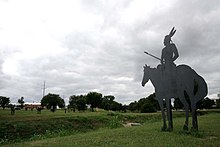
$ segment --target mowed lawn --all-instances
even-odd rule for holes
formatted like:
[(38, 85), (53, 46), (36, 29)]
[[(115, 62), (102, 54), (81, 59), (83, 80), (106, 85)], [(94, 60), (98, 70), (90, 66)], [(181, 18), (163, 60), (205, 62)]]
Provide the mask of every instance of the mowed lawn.
[(1, 108), (0, 113), (0, 121), (4, 120), (11, 121), (15, 121), (32, 120), (37, 120), (41, 119), (56, 118), (68, 117), (85, 116), (93, 116), (102, 115), (103, 111), (102, 111), (95, 113), (89, 113), (89, 111), (83, 112), (74, 112), (70, 111), (69, 113), (67, 110), (65, 114), (65, 110), (61, 109), (55, 111), (54, 113), (49, 110), (47, 110), (43, 109), (39, 115), (36, 110), (35, 108), (33, 111), (29, 110), (26, 111), (22, 109), (23, 110), (17, 110), (15, 111), (15, 115), (11, 115), (10, 109), (8, 109), (2, 110)]
[(203, 115), (198, 117), (199, 125), (199, 132), (192, 132), (188, 131), (188, 132), (182, 130), (185, 118), (182, 117), (174, 119), (174, 130), (171, 132), (161, 132), (160, 130), (162, 123), (157, 121), (151, 123), (147, 122), (141, 126), (121, 128), (111, 129), (105, 128), (101, 128), (95, 131), (84, 133), (79, 133), (74, 135), (44, 139), (43, 140), (31, 141), (6, 145), (11, 147), (16, 146), (16, 147), (33, 146), (46, 146), (51, 147), (57, 146), (61, 147), (65, 146), (88, 147), (95, 147), (99, 146), (101, 147), (106, 146), (121, 147), (125, 146), (132, 147), (155, 146), (182, 146), (186, 147), (191, 146), (212, 146), (216, 147), (220, 146), (220, 113), (208, 113), (210, 114)]

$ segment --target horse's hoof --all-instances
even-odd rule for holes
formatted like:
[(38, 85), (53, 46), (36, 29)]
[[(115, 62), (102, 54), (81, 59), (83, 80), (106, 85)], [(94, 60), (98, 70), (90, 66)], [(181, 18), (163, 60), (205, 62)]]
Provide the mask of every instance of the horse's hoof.
[(188, 126), (186, 125), (184, 125), (183, 130), (189, 131), (188, 130)]
[(168, 129), (166, 127), (162, 127), (161, 130), (162, 131), (166, 131)]
[(197, 132), (198, 130), (199, 129), (195, 127), (191, 127), (191, 131), (193, 132)]
[(167, 130), (168, 132), (172, 132), (173, 130), (173, 128), (168, 128)]

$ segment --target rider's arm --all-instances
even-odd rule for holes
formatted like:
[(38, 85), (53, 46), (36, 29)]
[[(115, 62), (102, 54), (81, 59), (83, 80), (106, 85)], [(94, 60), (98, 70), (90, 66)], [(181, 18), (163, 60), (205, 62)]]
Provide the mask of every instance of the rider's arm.
[(161, 58), (161, 64), (164, 64), (165, 60), (164, 59), (163, 51), (162, 49)]
[(178, 50), (177, 49), (175, 45), (176, 44), (171, 44), (171, 48), (172, 48), (174, 54), (173, 61), (175, 61), (179, 56)]

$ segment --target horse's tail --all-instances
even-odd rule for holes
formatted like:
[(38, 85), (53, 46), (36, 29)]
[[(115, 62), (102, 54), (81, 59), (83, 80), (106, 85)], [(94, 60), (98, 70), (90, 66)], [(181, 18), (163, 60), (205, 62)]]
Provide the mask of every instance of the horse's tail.
[(196, 75), (194, 77), (194, 99), (193, 97), (194, 101), (194, 105), (195, 104), (200, 100), (205, 98), (206, 95), (207, 97), (208, 91), (207, 84), (203, 78), (199, 75), (196, 73)]
[(178, 75), (179, 73), (181, 78), (180, 81), (183, 83), (185, 90), (190, 98), (191, 104), (196, 105), (197, 102), (202, 99), (207, 95), (208, 91), (207, 85), (205, 81), (201, 76), (197, 74), (195, 70), (194, 70), (190, 67), (186, 65), (181, 65), (177, 66), (178, 71)]

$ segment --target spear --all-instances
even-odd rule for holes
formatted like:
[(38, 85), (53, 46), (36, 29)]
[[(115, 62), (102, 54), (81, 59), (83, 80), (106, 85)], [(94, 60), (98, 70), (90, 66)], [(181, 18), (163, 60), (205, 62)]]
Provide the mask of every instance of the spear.
[(146, 53), (146, 54), (151, 56), (161, 61), (161, 59), (160, 58), (153, 55), (145, 51), (143, 52)]

